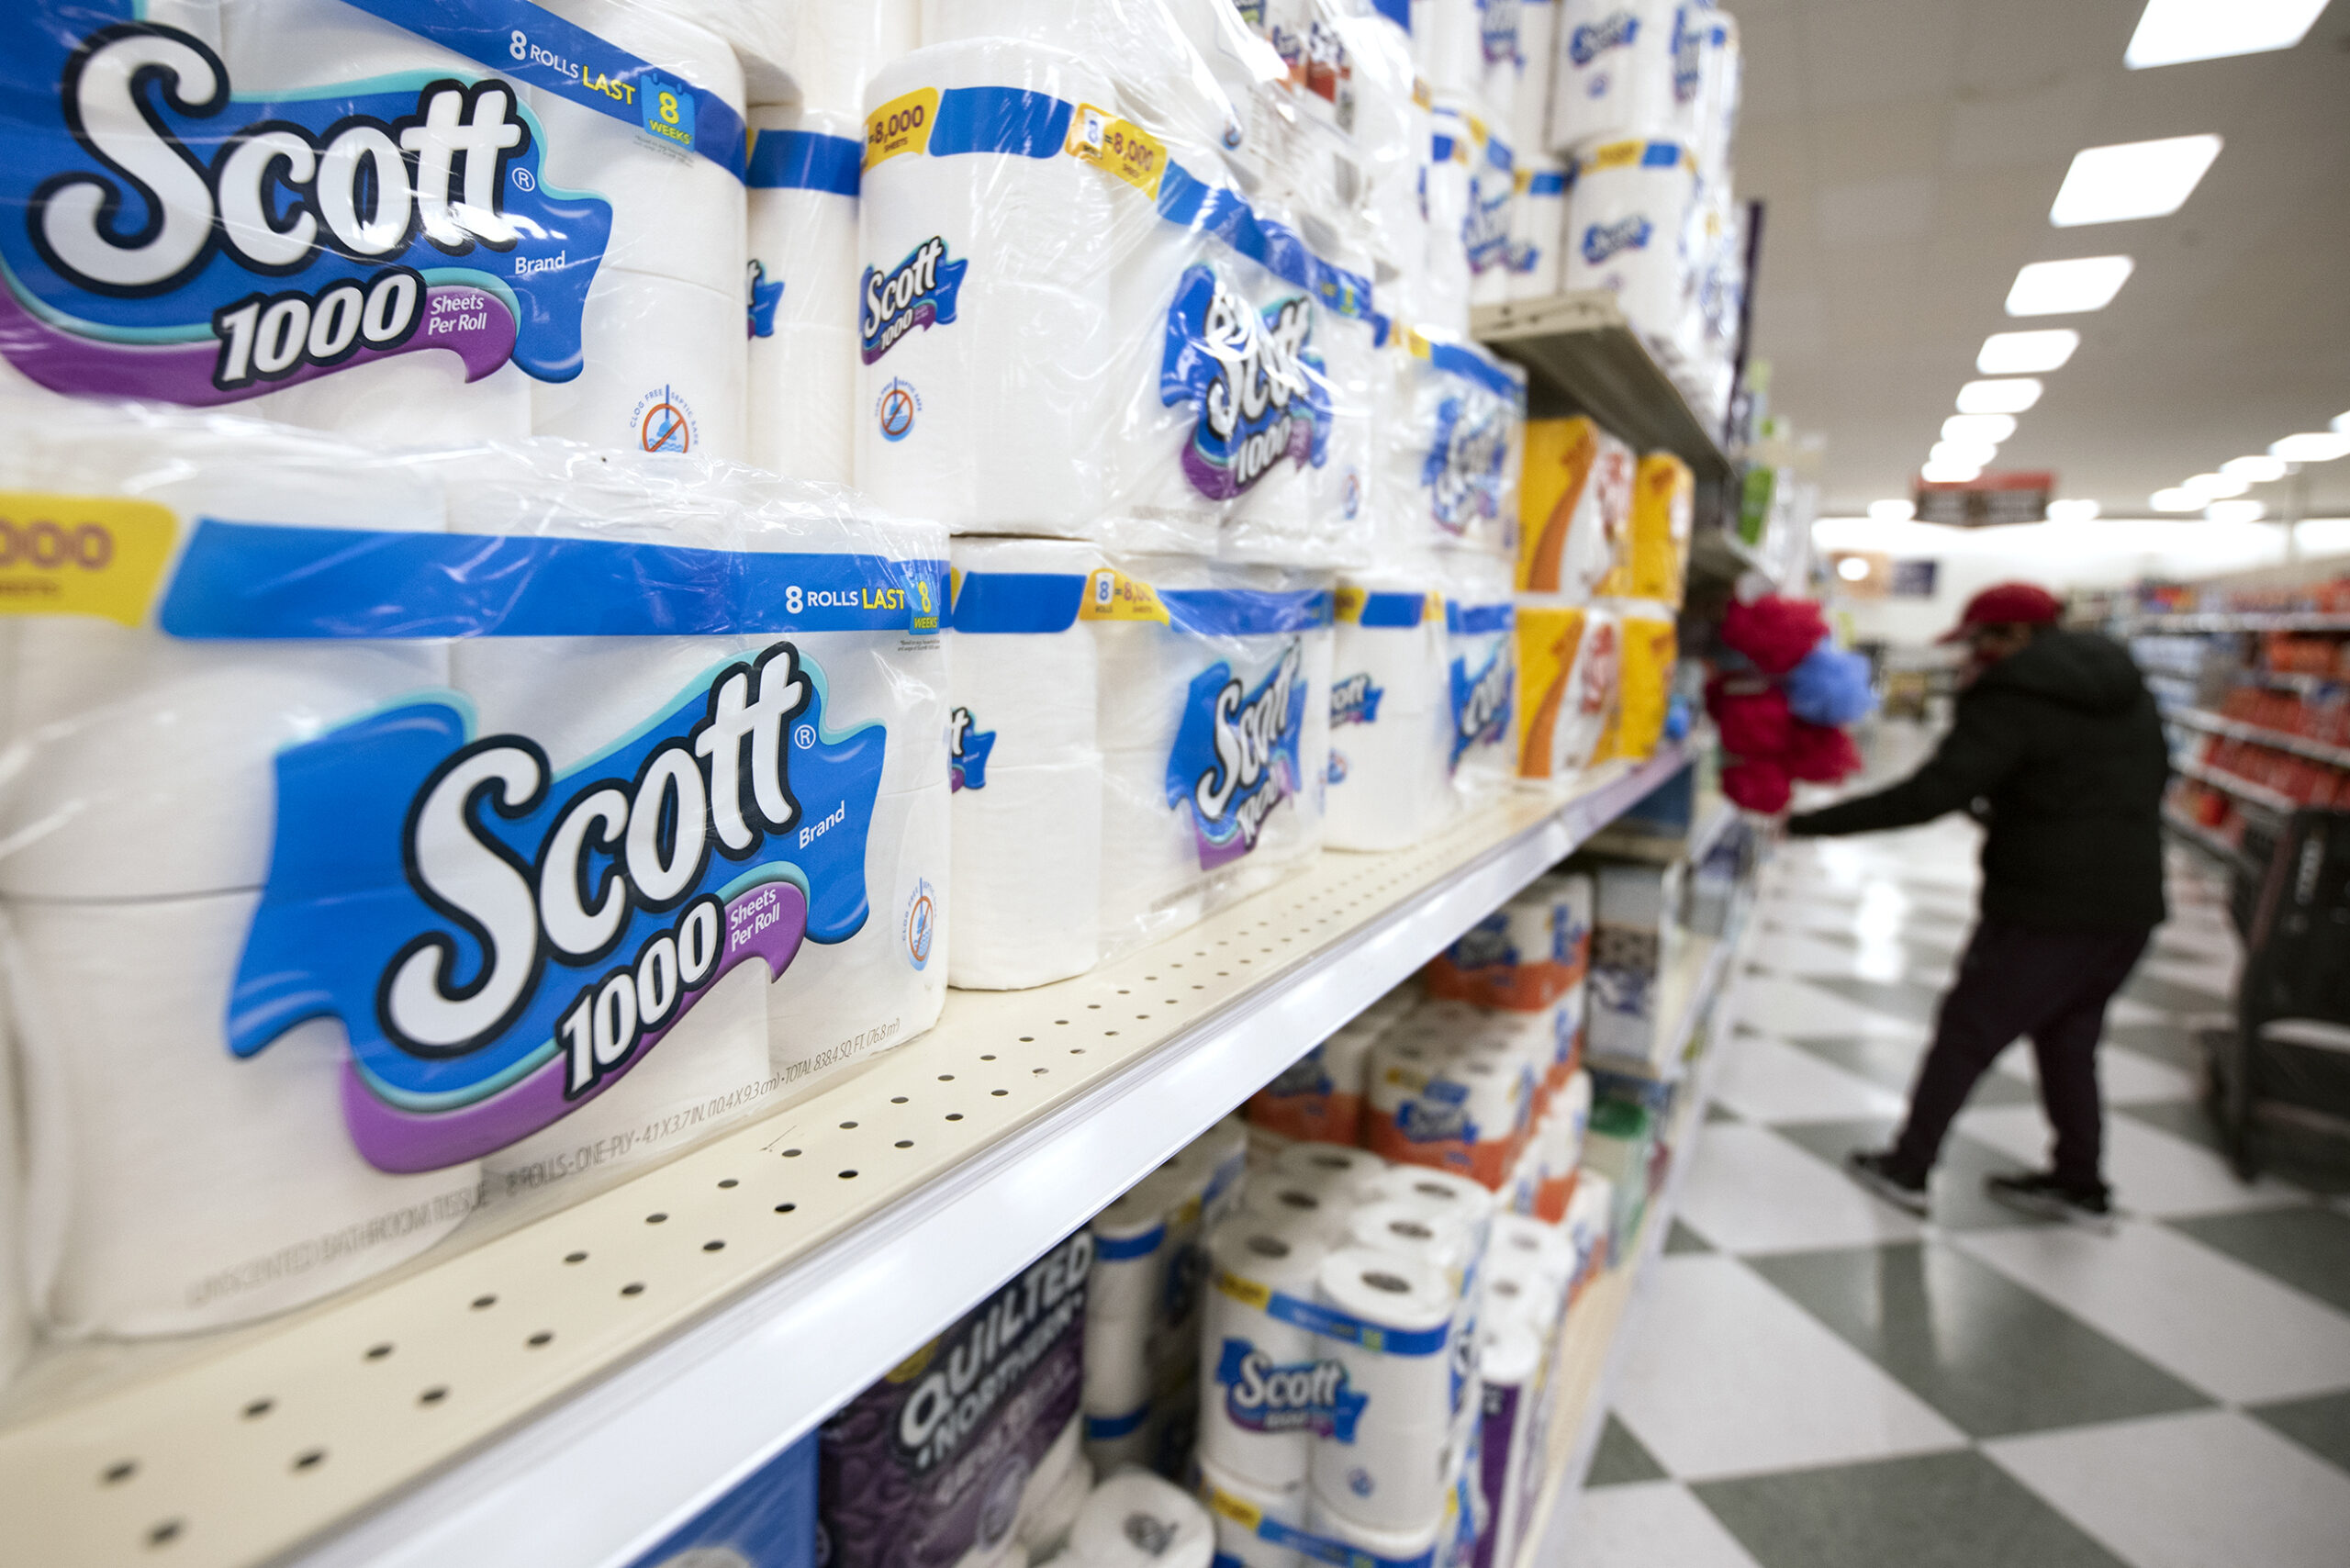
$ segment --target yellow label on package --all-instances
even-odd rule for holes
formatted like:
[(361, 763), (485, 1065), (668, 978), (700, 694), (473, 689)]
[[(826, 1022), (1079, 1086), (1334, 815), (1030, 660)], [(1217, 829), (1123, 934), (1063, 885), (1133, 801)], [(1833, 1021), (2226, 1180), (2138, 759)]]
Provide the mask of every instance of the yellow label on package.
[(878, 106), (867, 117), (863, 167), (869, 169), (889, 158), (903, 153), (924, 153), (939, 111), (940, 91), (927, 86), (901, 95)]
[(170, 559), (178, 524), (172, 509), (151, 501), (0, 490), (0, 614), (89, 616), (134, 627), (144, 624)]
[(1368, 598), (1368, 591), (1361, 587), (1349, 585), (1341, 585), (1335, 590), (1334, 602), (1335, 620), (1344, 623), (1354, 623), (1359, 622)]
[(1212, 1511), (1252, 1531), (1257, 1529), (1263, 1517), (1261, 1510), (1242, 1499), (1230, 1495), (1210, 1484), (1206, 1488), (1208, 1504)]
[(1080, 159), (1097, 163), (1112, 174), (1156, 199), (1168, 161), (1167, 148), (1159, 140), (1136, 126), (1089, 104), (1080, 104), (1072, 117), (1066, 151)]
[(1242, 1304), (1261, 1309), (1269, 1304), (1273, 1294), (1270, 1288), (1259, 1282), (1244, 1279), (1226, 1271), (1218, 1271), (1215, 1285), (1223, 1294)]
[(1113, 568), (1103, 567), (1091, 573), (1079, 613), (1081, 621), (1170, 622), (1170, 617), (1150, 585), (1132, 579)]

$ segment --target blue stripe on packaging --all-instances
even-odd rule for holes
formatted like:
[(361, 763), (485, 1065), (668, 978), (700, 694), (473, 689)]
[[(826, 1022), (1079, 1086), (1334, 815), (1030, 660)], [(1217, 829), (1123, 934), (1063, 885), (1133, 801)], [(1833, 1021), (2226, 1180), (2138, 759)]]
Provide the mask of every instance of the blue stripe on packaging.
[(1427, 607), (1427, 595), (1416, 593), (1383, 591), (1366, 593), (1358, 621), (1362, 627), (1379, 629), (1406, 629), (1420, 625)]
[(1647, 144), (1641, 157), (1641, 166), (1669, 168), (1675, 166), (1680, 162), (1684, 154), (1680, 144), (1668, 141), (1653, 141)]
[(1102, 1417), (1088, 1415), (1084, 1417), (1084, 1439), (1089, 1441), (1106, 1441), (1127, 1436), (1140, 1428), (1149, 1414), (1149, 1406), (1147, 1403), (1130, 1413), (1113, 1417)]
[(1428, 361), (1438, 370), (1476, 382), (1497, 397), (1522, 402), (1526, 392), (1522, 383), (1509, 374), (1500, 364), (1468, 345), (1431, 341)]
[[(748, 138), (743, 117), (729, 102), (706, 87), (677, 77), (527, 0), (346, 0), (353, 6), (472, 60), (491, 73), (552, 92), (621, 121), (638, 125), (661, 140), (708, 159), (740, 179), (744, 177)], [(670, 88), (690, 103), (690, 116), (655, 127), (651, 117), (655, 92), (659, 85)]]
[(469, 637), (717, 635), (830, 631), (936, 631), (944, 621), (946, 562), (862, 554), (756, 554), (601, 541), (520, 536), (402, 533), (225, 522), (200, 520), (164, 598), (157, 619), (166, 633), (185, 639), (442, 639)]
[(1210, 235), (1296, 286), (1309, 290), (1329, 308), (1356, 319), (1372, 319), (1371, 279), (1326, 262), (1313, 252), (1300, 234), (1280, 222), (1259, 215), (1241, 195), (1228, 187), (1202, 180), (1171, 161), (1161, 178), (1158, 209), (1163, 218)]
[(772, 129), (758, 131), (751, 146), (745, 182), (755, 189), (806, 189), (854, 197), (859, 196), (863, 147), (856, 140), (797, 129)]
[(1532, 173), (1529, 179), (1528, 191), (1531, 195), (1551, 196), (1561, 196), (1568, 187), (1568, 176), (1563, 171), (1544, 170)]
[(1335, 595), (1329, 590), (1169, 589), (1158, 592), (1176, 630), (1204, 636), (1272, 635), (1331, 626), (1335, 621)]
[(944, 89), (928, 144), (929, 155), (946, 156), (966, 153), (997, 153), (1043, 159), (1058, 155), (1064, 151), (1074, 106), (1050, 95), (999, 86)]
[(1431, 1329), (1404, 1331), (1385, 1329), (1319, 1304), (1272, 1292), (1262, 1309), (1270, 1316), (1329, 1338), (1343, 1339), (1380, 1353), (1413, 1357), (1446, 1352), (1453, 1326), (1449, 1323)]
[(1411, 33), (1410, 0), (1372, 0), (1374, 11), (1401, 28), (1407, 35)]
[(1115, 1261), (1147, 1256), (1158, 1249), (1166, 1240), (1166, 1227), (1162, 1223), (1136, 1237), (1121, 1239), (1105, 1238), (1097, 1234), (1095, 1238), (1095, 1251), (1097, 1261)]
[(1456, 601), (1447, 601), (1447, 631), (1456, 635), (1483, 635), (1510, 630), (1514, 624), (1514, 606), (1510, 601), (1476, 605), (1465, 605)]
[(963, 573), (956, 591), (951, 626), (962, 633), (1049, 633), (1066, 631), (1076, 623), (1089, 577), (1080, 574), (988, 573)]

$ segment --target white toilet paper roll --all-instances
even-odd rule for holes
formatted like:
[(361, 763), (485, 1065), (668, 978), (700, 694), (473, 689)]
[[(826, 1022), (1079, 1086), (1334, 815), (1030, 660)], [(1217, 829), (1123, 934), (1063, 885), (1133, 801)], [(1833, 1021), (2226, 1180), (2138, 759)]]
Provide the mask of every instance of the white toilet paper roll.
[(1327, 841), (1331, 848), (1371, 851), (1400, 849), (1423, 842), (1449, 820), (1454, 803), (1448, 752), (1452, 727), (1449, 705), (1415, 711), (1400, 708), (1391, 712), (1382, 704), (1375, 722), (1333, 725), (1329, 768)]
[(1276, 1172), (1268, 1179), (1250, 1181), (1242, 1202), (1243, 1213), (1284, 1236), (1307, 1238), (1327, 1245), (1336, 1245), (1344, 1238), (1356, 1200), (1342, 1184), (1309, 1176), (1290, 1176)]
[(1558, 0), (1554, 73), (1549, 124), (1550, 148), (1563, 154), (1592, 140), (1623, 136), (1684, 137), (1693, 131), (1702, 35), (1697, 21), (1711, 8), (1683, 0)]
[(386, 446), (444, 446), (527, 437), (532, 431), (533, 379), (511, 362), (476, 382), (467, 383), (464, 363), (453, 353), (420, 352), (341, 368), (334, 373), (256, 398), (238, 407), (241, 413), (298, 428), (338, 433), (367, 443)]
[(479, 1168), (470, 1163), (419, 1175), (391, 1176), (368, 1166), (351, 1146), (341, 1108), (347, 1049), (341, 1025), (327, 1019), (299, 1025), (248, 1060), (232, 1057), (222, 1035), (231, 980), (257, 897), (235, 894), (164, 902), (17, 905), (6, 963), (25, 1061), (33, 1179), (28, 1195), (38, 1308), (60, 1334), (135, 1337), (184, 1333), (263, 1317), (335, 1293), (412, 1257), (454, 1228), (476, 1204)]
[(1041, 985), (1085, 972), (1101, 960), (1103, 785), (1099, 757), (1077, 762), (987, 770), (984, 787), (953, 791), (954, 941), (950, 982), (961, 989), (1012, 990)]
[[(1284, 1177), (1334, 1187), (1357, 1203), (1365, 1200), (1379, 1178), (1387, 1172), (1387, 1163), (1367, 1150), (1328, 1144), (1308, 1143), (1291, 1146), (1275, 1158), (1272, 1170)], [(1329, 1041), (1325, 1041), (1326, 1064)]]
[[(87, 898), (172, 896), (260, 887), (267, 873), (274, 818), (274, 754), (406, 694), (446, 685), (449, 661), (440, 644), (351, 641), (194, 641), (89, 618), (28, 617), (16, 633), (12, 722), (28, 751), (0, 791), (0, 889), (19, 896)], [(53, 492), (145, 499), (171, 508), (180, 520), (174, 558), (202, 519), (389, 532), (440, 532), (445, 520), (438, 487), (402, 468), (336, 442), (274, 431), (251, 421), (67, 416), (42, 430), (43, 451), (28, 458), (27, 482)]]
[(1116, 1417), (1147, 1405), (1152, 1389), (1149, 1351), (1172, 1252), (1166, 1215), (1173, 1194), (1181, 1184), (1181, 1174), (1162, 1168), (1116, 1200), (1090, 1223), (1096, 1241), (1094, 1264), (1089, 1279), (1084, 1333), (1083, 1408), (1097, 1417)]
[[(1094, 1486), (1091, 1466), (1077, 1455), (1074, 1462), (1046, 1491), (1035, 1491), (1035, 1477), (1031, 1480), (1032, 1506), (1024, 1501), (1016, 1533), (1020, 1545), (1035, 1561), (1061, 1549), (1066, 1543), (1076, 1518)], [(1070, 1430), (1076, 1432), (1080, 1427), (1073, 1422)]]
[(855, 114), (800, 108), (764, 108), (753, 110), (748, 201), (752, 333), (749, 347), (751, 455), (759, 465), (792, 476), (845, 483), (853, 477), (857, 319), (856, 194), (864, 125)]
[(738, 263), (723, 290), (602, 266), (588, 291), (582, 317), (583, 369), (572, 382), (533, 384), (533, 431), (608, 448), (669, 454), (698, 454), (740, 461), (745, 449), (747, 357)]
[(1139, 1471), (1126, 1471), (1105, 1477), (1093, 1490), (1080, 1508), (1069, 1532), (1069, 1551), (1090, 1568), (1207, 1568), (1214, 1554), (1215, 1536), (1208, 1514), (1192, 1496), (1160, 1477)]
[(1318, 1398), (1326, 1404), (1326, 1379), (1316, 1375), (1323, 1354), (1312, 1331), (1267, 1309), (1268, 1293), (1299, 1301), (1312, 1301), (1327, 1249), (1324, 1241), (1289, 1226), (1268, 1226), (1246, 1211), (1216, 1230), (1208, 1238), (1209, 1278), (1203, 1302), (1198, 1442), (1202, 1458), (1278, 1492), (1299, 1487), (1308, 1477)]
[(1440, 1529), (1449, 1517), (1441, 1510), (1423, 1524), (1403, 1529), (1382, 1529), (1358, 1521), (1330, 1507), (1316, 1493), (1309, 1501), (1309, 1528), (1316, 1534), (1337, 1541), (1350, 1551), (1381, 1562), (1409, 1563), (1427, 1560), (1438, 1546)]
[[(526, 100), (546, 129), (543, 181), (560, 190), (595, 193), (612, 204), (611, 241), (599, 267), (691, 283), (727, 295), (738, 289), (747, 247), (744, 182), (733, 171), (701, 153), (677, 148), (634, 124), (545, 88), (532, 87)], [(719, 97), (739, 118), (747, 107), (743, 67), (727, 39), (685, 17), (684, 6), (651, 11), (639, 0), (542, 0), (545, 9), (655, 67), (665, 80), (685, 83)]]
[[(1107, 504), (1118, 543), (1161, 554), (1183, 553), (1203, 557), (1215, 554), (1225, 507), (1201, 492), (1182, 461), (1200, 426), (1200, 409), (1190, 401), (1167, 402), (1160, 386), (1167, 323), (1189, 267), (1212, 264), (1225, 282), (1237, 287), (1243, 278), (1269, 286), (1269, 275), (1212, 240), (1203, 228), (1121, 212), (1109, 297), (1113, 330), (1108, 373), (1114, 402), (1106, 431), (1112, 455)], [(1198, 173), (1212, 178), (1213, 165)]]
[(1475, 1240), (1475, 1250), (1481, 1255), (1486, 1246), (1494, 1210), (1492, 1191), (1473, 1180), (1450, 1172), (1418, 1167), (1393, 1167), (1373, 1185), (1376, 1197), (1418, 1206), (1425, 1213), (1461, 1215)]
[(1707, 10), (1698, 19), (1704, 29), (1699, 84), (1695, 110), (1696, 124), (1695, 141), (1704, 176), (1726, 186), (1730, 183), (1730, 166), (1736, 127), (1742, 99), (1742, 50), (1737, 19), (1726, 11)]
[(1105, 950), (1122, 950), (1195, 924), (1204, 912), (1203, 882), (1195, 832), (1189, 812), (1166, 803), (1167, 753), (1159, 751), (1106, 753), (1102, 764), (1101, 926)]
[(1177, 1152), (1170, 1162), (1184, 1181), (1185, 1202), (1197, 1204), (1202, 1230), (1212, 1229), (1238, 1206), (1245, 1192), (1249, 1134), (1247, 1121), (1237, 1113), (1225, 1115)]
[(1474, 97), (1483, 84), (1483, 54), (1481, 11), (1475, 0), (1412, 0), (1410, 31), (1418, 69), (1434, 93)]
[(1685, 247), (1697, 193), (1695, 158), (1683, 142), (1662, 140), (1608, 142), (1582, 150), (1576, 156), (1562, 284), (1568, 291), (1600, 289), (1613, 294), (1632, 329), (1653, 341), (1670, 341), (1679, 326), (1695, 274)]
[(1387, 1349), (1371, 1350), (1355, 1337), (1325, 1336), (1321, 1347), (1345, 1369), (1348, 1388), (1364, 1398), (1350, 1441), (1317, 1440), (1311, 1462), (1314, 1489), (1323, 1505), (1349, 1518), (1382, 1529), (1412, 1529), (1441, 1512), (1444, 1450), (1451, 1418), (1453, 1295), (1438, 1271), (1417, 1260), (1381, 1249), (1357, 1246), (1334, 1252), (1323, 1261), (1315, 1283), (1322, 1305), (1379, 1332), (1371, 1337)]
[(1431, 153), (1422, 178), (1428, 247), (1421, 286), (1422, 323), (1428, 328), (1466, 334), (1474, 279), (1468, 246), (1472, 207), (1471, 165), (1476, 151), (1464, 118), (1456, 108), (1440, 105), (1432, 111)]
[(1348, 1218), (1348, 1234), (1352, 1244), (1411, 1256), (1439, 1271), (1455, 1295), (1460, 1295), (1478, 1256), (1471, 1223), (1452, 1213), (1431, 1212), (1427, 1207), (1392, 1199), (1374, 1199), (1355, 1209)]
[[(944, 784), (876, 798), (867, 842), (865, 882), (869, 913), (861, 929), (836, 945), (808, 942), (767, 993), (771, 1065), (784, 1081), (773, 1105), (795, 1103), (834, 1071), (921, 1035), (936, 1022), (944, 1003), (950, 947), (948, 924), (943, 913), (951, 906), (948, 790)], [(802, 802), (813, 816), (817, 802)]]
[(1516, 173), (1516, 197), (1512, 215), (1508, 297), (1512, 300), (1544, 299), (1560, 292), (1563, 272), (1563, 252), (1568, 214), (1568, 165), (1564, 160), (1543, 154), (1524, 154)]
[(1472, 278), (1472, 304), (1497, 304), (1508, 299), (1511, 281), (1510, 254), (1516, 187), (1515, 150), (1508, 145), (1500, 128), (1476, 116), (1463, 115), (1471, 134), (1471, 187), (1466, 242)]
[(985, 763), (989, 769), (1079, 762), (1097, 756), (1099, 683), (1096, 627), (1079, 621), (1051, 632), (1000, 632), (968, 628), (1014, 622), (1015, 604), (997, 599), (1000, 593), (1055, 599), (1068, 589), (992, 582), (999, 577), (1084, 578), (1101, 566), (1103, 559), (1093, 545), (1071, 542), (964, 537), (954, 541), (950, 558), (975, 613), (965, 615), (954, 637), (954, 705), (968, 712), (971, 732), (992, 735)]
[(866, 88), (875, 71), (913, 50), (920, 39), (920, 9), (917, 0), (803, 0), (790, 73), (804, 103), (814, 108), (862, 116), (866, 106)]
[(755, 105), (789, 101), (797, 90), (789, 67), (800, 55), (800, 6), (777, 6), (769, 0), (632, 0), (666, 17), (680, 18), (722, 36), (741, 59), (749, 102)]
[(997, 527), (1073, 535), (1093, 523), (1104, 493), (1105, 357), (1109, 351), (1107, 268), (1113, 180), (1066, 151), (1068, 110), (1031, 115), (1018, 124), (951, 108), (962, 89), (1009, 89), (1071, 103), (1109, 103), (1108, 82), (1075, 56), (1046, 45), (981, 39), (921, 50), (878, 71), (867, 91), (872, 110), (935, 91), (938, 134), (920, 129), (908, 151), (880, 156), (869, 146), (860, 200), (861, 334), (856, 462), (858, 483), (889, 508), (968, 530)]
[(1257, 1484), (1203, 1458), (1199, 1461), (1203, 1494), (1214, 1521), (1217, 1561), (1228, 1560), (1243, 1568), (1299, 1568), (1303, 1559), (1298, 1550), (1260, 1533), (1262, 1526), (1270, 1523), (1275, 1531), (1302, 1529), (1305, 1526), (1308, 1492), (1303, 1487), (1284, 1491)]
[(483, 1158), (485, 1203), (516, 1198), (589, 1170), (611, 1170), (664, 1155), (764, 1109), (771, 1075), (767, 1045), (766, 971), (759, 964), (746, 964), (724, 976), (619, 1083), (546, 1128)]
[(1509, 118), (1511, 144), (1523, 155), (1547, 150), (1550, 97), (1556, 65), (1556, 38), (1560, 6), (1557, 0), (1517, 0), (1517, 80)]

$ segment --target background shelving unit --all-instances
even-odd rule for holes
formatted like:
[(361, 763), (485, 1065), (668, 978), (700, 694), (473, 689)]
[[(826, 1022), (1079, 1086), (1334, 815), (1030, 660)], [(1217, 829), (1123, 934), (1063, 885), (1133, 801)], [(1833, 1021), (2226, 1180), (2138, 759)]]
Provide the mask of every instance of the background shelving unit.
[(211, 1567), (270, 1561), (395, 1568), (623, 1564), (807, 1430), (1494, 907), (1690, 761), (1671, 745), (1647, 763), (1600, 768), (1567, 796), (1516, 793), (1425, 846), (1390, 855), (1325, 854), (1309, 871), (1139, 953), (1059, 985), (1017, 993), (953, 993), (940, 1026), (814, 1097), (479, 1245), (427, 1260), (377, 1286), (209, 1343), (201, 1351), (30, 1415), (0, 1435), (0, 1507), (28, 1559), (58, 1565), (151, 1561)]

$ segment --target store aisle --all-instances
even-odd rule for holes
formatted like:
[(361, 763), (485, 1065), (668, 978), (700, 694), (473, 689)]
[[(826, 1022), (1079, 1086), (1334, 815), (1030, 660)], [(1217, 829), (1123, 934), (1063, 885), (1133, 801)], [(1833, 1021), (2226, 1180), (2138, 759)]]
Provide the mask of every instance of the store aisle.
[(2320, 1191), (2273, 1177), (2242, 1186), (2222, 1163), (2198, 1103), (2191, 1031), (2223, 1011), (2237, 951), (2216, 890), (2175, 865), (2172, 917), (2110, 1014), (2101, 1067), (2109, 1104), (2109, 1170), (2121, 1214), (2111, 1236), (2025, 1219), (1983, 1196), (1985, 1173), (2043, 1163), (2046, 1137), (2022, 1045), (1980, 1084), (1943, 1157), (1930, 1220), (1922, 1223), (1863, 1193), (1837, 1169), (1850, 1148), (1882, 1144), (1897, 1120), (1942, 984), (1971, 924), (1975, 829), (1955, 819), (1896, 835), (1785, 846), (1768, 869), (1739, 1019), (1664, 1257), (1628, 1326), (1629, 1356), (1563, 1568), (1872, 1568), (1914, 1565), (2340, 1568), (2350, 1514), (2350, 1181)]

